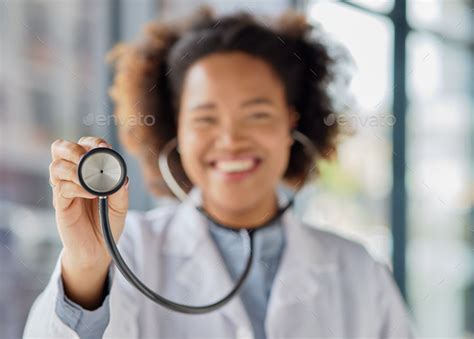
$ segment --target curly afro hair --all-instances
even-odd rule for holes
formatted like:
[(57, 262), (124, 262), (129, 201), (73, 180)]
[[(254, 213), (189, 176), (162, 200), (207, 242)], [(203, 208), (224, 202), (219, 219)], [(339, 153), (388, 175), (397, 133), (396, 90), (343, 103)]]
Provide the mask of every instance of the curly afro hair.
[[(235, 51), (245, 52), (268, 62), (285, 85), (287, 103), (294, 107), (300, 116), (296, 129), (308, 137), (315, 145), (321, 158), (333, 158), (341, 127), (334, 118), (336, 103), (331, 93), (331, 84), (335, 82), (339, 72), (337, 67), (348, 55), (332, 52), (323, 41), (324, 35), (314, 36), (315, 27), (309, 25), (304, 16), (291, 12), (286, 12), (276, 19), (264, 22), (247, 13), (239, 13), (217, 18), (209, 8), (201, 8), (190, 17), (170, 22), (156, 21), (145, 26), (143, 39), (137, 42), (117, 44), (107, 57), (115, 66), (116, 73), (109, 93), (115, 104), (115, 117), (119, 119), (118, 136), (125, 149), (139, 159), (147, 187), (155, 196), (172, 195), (162, 179), (157, 163), (158, 155), (162, 147), (177, 134), (177, 115), (181, 88), (187, 70), (194, 62), (211, 53)], [(289, 164), (283, 179), (297, 187), (301, 187), (311, 174), (315, 174), (315, 159), (307, 155), (301, 144), (296, 142), (291, 148)], [(170, 165), (177, 180), (186, 191), (192, 188), (192, 184), (187, 177), (179, 161), (179, 155), (173, 154), (170, 158)]]

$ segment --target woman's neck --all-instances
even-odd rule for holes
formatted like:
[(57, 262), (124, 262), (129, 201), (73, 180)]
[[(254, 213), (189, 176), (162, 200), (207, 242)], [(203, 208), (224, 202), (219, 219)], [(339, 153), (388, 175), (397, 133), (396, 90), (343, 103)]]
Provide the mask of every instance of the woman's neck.
[(207, 214), (220, 224), (228, 227), (237, 229), (242, 228), (253, 228), (258, 227), (264, 224), (276, 214), (278, 210), (278, 204), (275, 191), (271, 196), (245, 210), (230, 210), (219, 204), (218, 202), (214, 202), (210, 199), (203, 198), (203, 207)]

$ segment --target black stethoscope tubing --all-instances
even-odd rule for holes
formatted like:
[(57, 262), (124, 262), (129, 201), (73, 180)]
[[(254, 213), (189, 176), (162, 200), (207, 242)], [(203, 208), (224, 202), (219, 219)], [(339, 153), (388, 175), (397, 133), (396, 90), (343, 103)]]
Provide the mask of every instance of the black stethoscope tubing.
[[(245, 268), (232, 290), (225, 296), (219, 300), (210, 304), (199, 306), (187, 305), (175, 302), (168, 299), (153, 291), (140, 280), (131, 270), (123, 258), (115, 242), (109, 221), (108, 206), (108, 200), (107, 196), (117, 191), (122, 186), (125, 181), (126, 175), (126, 164), (120, 154), (108, 148), (95, 148), (84, 155), (81, 159), (78, 166), (78, 175), (81, 185), (89, 192), (99, 197), (99, 212), (101, 227), (105, 243), (109, 253), (115, 265), (127, 281), (145, 296), (156, 303), (170, 310), (182, 313), (191, 314), (201, 314), (211, 312), (223, 306), (231, 300), (240, 290), (248, 276), (252, 266), (254, 250), (254, 241), (253, 239), (254, 231), (271, 224), (293, 205), (293, 197), (285, 207), (279, 209), (276, 215), (262, 225), (240, 232), (245, 235), (246, 243), (244, 247), (248, 248), (249, 252)], [(121, 168), (121, 174), (117, 183), (110, 191), (104, 192), (97, 191), (90, 187), (84, 179), (82, 171), (86, 159), (99, 152), (113, 156), (118, 162)], [(217, 222), (200, 206), (196, 209), (201, 212), (208, 220), (221, 227), (230, 228)]]
[[(253, 230), (259, 228), (250, 229), (246, 229), (247, 238), (247, 245), (249, 252), (246, 265), (244, 270), (234, 287), (225, 297), (213, 303), (207, 305), (197, 306), (186, 305), (171, 301), (155, 292), (145, 285), (130, 269), (122, 257), (113, 237), (108, 218), (108, 206), (106, 197), (99, 198), (99, 210), (103, 235), (109, 252), (116, 266), (129, 283), (131, 284), (147, 297), (153, 301), (171, 310), (182, 313), (193, 314), (199, 314), (211, 312), (221, 307), (230, 301), (239, 291), (247, 278), (252, 266), (254, 249)], [(292, 205), (293, 199), (289, 204), (278, 212), (271, 220), (261, 227), (268, 225), (274, 220), (281, 216), (284, 211)], [(206, 212), (206, 217), (212, 219)], [(199, 208), (198, 210), (204, 211)]]
[(171, 310), (183, 313), (192, 314), (198, 314), (210, 312), (226, 304), (238, 291), (245, 280), (249, 272), (252, 265), (253, 251), (253, 244), (252, 237), (249, 237), (250, 247), (249, 256), (246, 267), (241, 277), (232, 291), (227, 296), (216, 302), (208, 305), (200, 306), (194, 306), (186, 305), (174, 302), (160, 295), (149, 288), (133, 273), (124, 260), (121, 255), (114, 240), (112, 232), (109, 224), (108, 215), (108, 205), (105, 197), (104, 198), (99, 199), (99, 209), (104, 239), (110, 254), (115, 264), (126, 280), (139, 290), (140, 292), (153, 301)]

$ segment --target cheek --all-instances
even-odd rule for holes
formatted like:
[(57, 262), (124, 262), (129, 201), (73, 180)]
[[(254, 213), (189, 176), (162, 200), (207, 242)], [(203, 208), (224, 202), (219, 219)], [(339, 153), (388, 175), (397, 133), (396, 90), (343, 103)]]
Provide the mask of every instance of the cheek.
[(266, 164), (270, 170), (279, 176), (284, 174), (289, 161), (290, 152), (292, 139), (284, 129), (279, 133), (272, 133), (265, 137), (262, 137), (260, 143), (266, 150), (268, 160)]
[[(264, 170), (260, 172), (267, 180), (276, 181), (282, 177), (288, 165), (292, 139), (286, 128), (272, 126), (272, 128), (260, 128), (251, 132), (249, 127), (248, 140), (253, 144), (257, 151), (261, 153), (265, 157)], [(186, 174), (193, 184), (197, 185), (206, 186), (209, 174), (207, 165), (205, 162), (206, 157), (212, 149), (212, 133), (205, 133), (199, 130), (182, 128), (178, 134), (178, 139), (180, 150), (181, 161)], [(259, 180), (263, 180), (261, 176)]]
[(203, 135), (192, 130), (183, 130), (179, 134), (178, 140), (180, 151), (180, 156), (183, 167), (189, 179), (195, 184), (199, 183), (202, 179), (204, 166), (205, 166), (204, 159), (207, 141)]

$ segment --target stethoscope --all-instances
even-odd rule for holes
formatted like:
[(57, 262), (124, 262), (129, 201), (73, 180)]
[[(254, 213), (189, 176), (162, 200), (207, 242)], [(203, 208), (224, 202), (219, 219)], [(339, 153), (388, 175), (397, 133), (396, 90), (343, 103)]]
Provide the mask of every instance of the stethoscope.
[[(122, 257), (114, 240), (109, 221), (108, 212), (108, 196), (118, 191), (125, 182), (127, 175), (127, 169), (125, 161), (119, 153), (109, 148), (98, 147), (90, 150), (81, 157), (77, 169), (78, 178), (83, 188), (92, 194), (99, 197), (99, 210), (100, 220), (103, 236), (109, 253), (115, 265), (127, 281), (143, 294), (156, 303), (172, 311), (190, 314), (200, 314), (214, 311), (227, 303), (238, 293), (248, 276), (252, 266), (254, 249), (253, 230), (241, 229), (241, 235), (245, 238), (244, 248), (249, 249), (245, 269), (231, 291), (221, 299), (208, 305), (196, 306), (187, 305), (174, 302), (158, 294), (145, 285), (131, 270)], [(159, 163), (161, 171), (165, 180), (171, 175), (166, 158), (160, 157)], [(259, 228), (270, 224), (282, 215), (294, 203), (292, 197), (284, 208), (280, 208), (274, 217)], [(214, 223), (219, 224), (200, 207), (196, 207), (199, 211)], [(183, 192), (175, 192), (179, 196), (183, 197)]]

